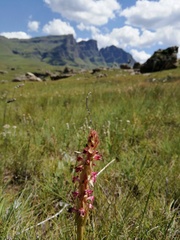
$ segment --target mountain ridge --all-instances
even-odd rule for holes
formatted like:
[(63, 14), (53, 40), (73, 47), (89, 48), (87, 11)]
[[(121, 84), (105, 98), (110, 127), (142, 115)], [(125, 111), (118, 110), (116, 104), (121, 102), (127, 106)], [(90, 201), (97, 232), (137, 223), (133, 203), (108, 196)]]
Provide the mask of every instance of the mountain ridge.
[(97, 41), (92, 39), (85, 41), (85, 40), (78, 42), (75, 39), (72, 34), (67, 35), (52, 35), (48, 36), (36, 37), (28, 39), (10, 39), (0, 36), (0, 60), (2, 58), (16, 57), (20, 60), (27, 59), (34, 59), (34, 60), (56, 66), (63, 66), (82, 67), (86, 67), (91, 68), (100, 66), (105, 67), (110, 67), (119, 65), (124, 63), (128, 63), (132, 66), (135, 62), (131, 54), (126, 52), (122, 49), (115, 46), (106, 47), (99, 50), (97, 45)]

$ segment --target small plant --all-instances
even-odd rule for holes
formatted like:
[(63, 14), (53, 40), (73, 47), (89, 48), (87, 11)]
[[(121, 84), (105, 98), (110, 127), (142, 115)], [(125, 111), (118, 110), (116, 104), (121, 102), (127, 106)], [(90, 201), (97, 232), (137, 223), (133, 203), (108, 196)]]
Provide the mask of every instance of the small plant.
[(78, 164), (75, 168), (75, 176), (73, 177), (73, 181), (76, 185), (76, 189), (72, 193), (73, 197), (75, 201), (75, 206), (71, 209), (76, 215), (75, 220), (77, 228), (77, 240), (83, 240), (84, 231), (89, 212), (93, 207), (93, 203), (94, 199), (93, 191), (92, 189), (96, 180), (97, 174), (98, 173), (93, 171), (93, 167), (95, 166), (95, 161), (100, 160), (102, 156), (98, 153), (97, 148), (99, 143), (99, 139), (96, 131), (95, 130), (91, 130), (88, 137), (88, 141), (82, 153), (77, 154), (77, 160)]

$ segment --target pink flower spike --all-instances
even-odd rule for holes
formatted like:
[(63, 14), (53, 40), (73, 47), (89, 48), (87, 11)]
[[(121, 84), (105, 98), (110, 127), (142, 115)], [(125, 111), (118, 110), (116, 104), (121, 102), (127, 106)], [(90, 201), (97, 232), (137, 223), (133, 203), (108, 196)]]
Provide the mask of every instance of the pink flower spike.
[(84, 217), (85, 215), (85, 210), (82, 208), (81, 207), (78, 211), (81, 217)]

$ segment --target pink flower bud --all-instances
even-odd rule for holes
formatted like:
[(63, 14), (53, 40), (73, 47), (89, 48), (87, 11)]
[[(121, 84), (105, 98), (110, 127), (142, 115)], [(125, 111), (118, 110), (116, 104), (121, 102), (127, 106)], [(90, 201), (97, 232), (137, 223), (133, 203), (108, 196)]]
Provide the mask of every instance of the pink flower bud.
[(73, 197), (75, 198), (79, 196), (79, 192), (77, 191), (73, 191), (75, 192), (72, 192)]
[(86, 199), (93, 203), (94, 199), (94, 196), (90, 196)]
[(85, 190), (85, 195), (89, 196), (88, 197), (92, 195), (93, 191), (94, 190), (88, 189)]
[(85, 210), (82, 208), (81, 207), (78, 211), (81, 217), (84, 217), (85, 215)]
[(80, 178), (79, 180), (79, 176), (75, 176), (72, 178), (72, 182), (75, 183), (76, 181), (79, 182)]
[(75, 172), (81, 172), (83, 169), (84, 168), (83, 165), (80, 165), (75, 167)]
[(97, 153), (93, 156), (94, 161), (95, 160), (101, 160), (101, 155)]
[(76, 209), (72, 207), (71, 206), (68, 210), (69, 213), (72, 213), (77, 212), (77, 209)]
[(94, 184), (96, 182), (97, 174), (99, 173), (95, 172), (92, 172), (91, 175), (91, 179), (93, 182)]
[(82, 161), (83, 159), (83, 157), (79, 156), (77, 157), (77, 161)]
[(91, 203), (88, 205), (89, 209), (93, 209), (93, 205)]

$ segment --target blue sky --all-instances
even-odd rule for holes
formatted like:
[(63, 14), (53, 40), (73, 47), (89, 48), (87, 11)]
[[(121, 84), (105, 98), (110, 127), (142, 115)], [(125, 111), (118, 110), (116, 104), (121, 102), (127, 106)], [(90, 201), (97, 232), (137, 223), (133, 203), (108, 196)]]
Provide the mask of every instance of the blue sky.
[(180, 46), (180, 0), (91, 0), (0, 0), (0, 35), (10, 38), (27, 38), (50, 35), (54, 35), (73, 34), (77, 41), (84, 40), (93, 39), (97, 40), (98, 46), (100, 48), (112, 45), (119, 47), (132, 54), (136, 61), (143, 62), (152, 55), (154, 51), (160, 48), (163, 49), (167, 47), (176, 45)]

